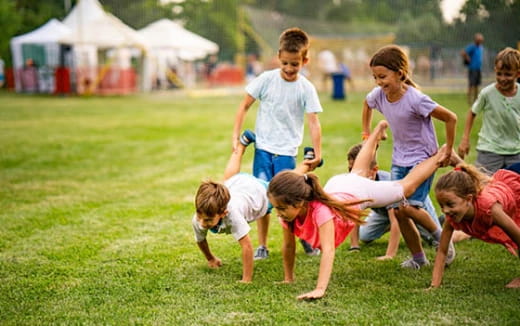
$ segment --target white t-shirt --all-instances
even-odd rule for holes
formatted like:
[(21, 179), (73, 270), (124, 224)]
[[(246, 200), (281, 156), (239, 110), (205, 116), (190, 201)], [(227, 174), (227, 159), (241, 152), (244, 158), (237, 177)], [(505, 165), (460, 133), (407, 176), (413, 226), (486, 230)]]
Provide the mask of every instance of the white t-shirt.
[[(221, 233), (232, 234), (237, 241), (246, 235), (250, 231), (250, 227), (248, 223), (252, 222), (264, 216), (267, 212), (268, 204), (266, 185), (265, 181), (259, 179), (249, 174), (241, 173), (235, 175), (224, 182), (230, 193), (230, 200), (227, 207), (228, 211), (228, 215), (223, 218), (221, 223), (218, 227), (217, 233)], [(208, 229), (202, 228), (197, 220), (196, 215), (193, 215), (192, 224), (195, 236), (195, 240), (199, 242), (203, 241), (206, 237)]]
[(256, 147), (263, 150), (274, 154), (292, 156), (296, 156), (303, 139), (304, 113), (315, 113), (323, 111), (317, 92), (313, 84), (300, 74), (296, 80), (292, 82), (285, 81), (281, 76), (280, 69), (274, 69), (263, 73), (246, 86), (246, 92), (254, 98), (260, 101), (255, 127), (256, 139)]

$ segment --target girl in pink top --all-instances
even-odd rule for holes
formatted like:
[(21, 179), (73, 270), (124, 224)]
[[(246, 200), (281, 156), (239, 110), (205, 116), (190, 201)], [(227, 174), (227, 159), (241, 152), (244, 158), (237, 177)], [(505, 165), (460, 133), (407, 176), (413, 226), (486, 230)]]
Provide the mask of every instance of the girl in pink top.
[(352, 172), (338, 175), (331, 178), (324, 187), (321, 187), (317, 176), (310, 173), (304, 174), (293, 171), (283, 171), (276, 175), (269, 184), (268, 196), (283, 225), (283, 244), (282, 249), (284, 272), (284, 283), (294, 282), (295, 248), (295, 236), (305, 240), (313, 246), (322, 249), (319, 272), (316, 288), (312, 291), (300, 295), (297, 299), (317, 299), (323, 297), (329, 282), (335, 255), (335, 248), (341, 244), (356, 224), (364, 223), (360, 218), (365, 214), (363, 210), (369, 207), (382, 207), (401, 200), (412, 193), (427, 178), (434, 173), (437, 168), (446, 148), (444, 147), (435, 155), (419, 164), (403, 179), (396, 181), (375, 181), (368, 178), (370, 171), (370, 165), (374, 157), (377, 145), (380, 139), (386, 139), (385, 131), (388, 125), (386, 121), (381, 121), (364, 144), (354, 163)]
[[(472, 165), (464, 164), (461, 159), (457, 157), (458, 165), (454, 170), (440, 177), (435, 187), (435, 191), (438, 203), (446, 217), (446, 222), (442, 232), (440, 245), (436, 256), (432, 279), (431, 287), (437, 287), (441, 285), (444, 268), (443, 262), (445, 257), (448, 244), (455, 230), (461, 230), (470, 235), (487, 242), (501, 244), (510, 252), (518, 258), (520, 243), (520, 174), (512, 170), (500, 169), (490, 178)], [(520, 287), (520, 277), (510, 282), (506, 287)], [(452, 156), (456, 156), (453, 152)]]

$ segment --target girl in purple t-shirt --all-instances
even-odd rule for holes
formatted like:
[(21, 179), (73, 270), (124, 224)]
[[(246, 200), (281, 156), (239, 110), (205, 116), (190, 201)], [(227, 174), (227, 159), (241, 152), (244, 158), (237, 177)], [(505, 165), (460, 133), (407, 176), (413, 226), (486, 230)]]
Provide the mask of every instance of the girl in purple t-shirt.
[[(364, 102), (362, 118), (363, 138), (366, 138), (369, 134), (372, 117), (372, 109), (376, 109), (382, 113), (389, 124), (394, 139), (392, 161), (392, 180), (399, 180), (405, 177), (413, 167), (436, 153), (438, 148), (432, 117), (445, 123), (447, 149), (440, 163), (444, 166), (448, 164), (453, 147), (457, 117), (454, 113), (433, 101), (426, 95), (420, 92), (410, 77), (408, 58), (401, 48), (393, 44), (382, 48), (375, 53), (370, 62), (370, 66), (377, 86), (367, 96)], [(429, 230), (437, 243), (440, 238), (441, 230), (430, 217), (423, 207), (424, 200), (429, 193), (433, 179), (433, 174), (407, 199), (390, 207), (396, 209), (396, 214), (403, 237), (412, 254), (412, 258), (402, 263), (402, 267), (416, 269), (429, 264), (422, 247), (420, 237), (414, 226), (414, 221)], [(454, 257), (454, 250), (452, 246), (446, 263), (451, 263)]]

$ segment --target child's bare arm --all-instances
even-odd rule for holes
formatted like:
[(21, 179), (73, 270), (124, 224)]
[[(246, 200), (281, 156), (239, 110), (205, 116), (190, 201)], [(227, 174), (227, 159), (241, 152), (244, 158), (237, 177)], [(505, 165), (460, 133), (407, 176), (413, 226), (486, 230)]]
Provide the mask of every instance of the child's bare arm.
[(241, 247), (242, 251), (242, 255), (243, 271), (241, 283), (250, 283), (253, 278), (253, 250), (250, 238), (248, 234), (247, 234), (238, 241)]
[(450, 223), (445, 223), (441, 234), (440, 243), (436, 254), (433, 272), (432, 275), (432, 279), (430, 288), (438, 288), (441, 284), (446, 262), (446, 258), (449, 246), (450, 241), (454, 230)]
[(233, 151), (235, 151), (237, 147), (239, 142), (239, 138), (242, 128), (247, 112), (251, 106), (255, 102), (255, 98), (248, 94), (247, 93), (239, 106), (236, 114), (235, 119), (233, 130), (232, 141)]
[[(491, 213), (494, 223), (504, 230), (504, 231), (517, 245), (520, 249), (520, 227), (517, 225), (515, 223), (511, 217), (503, 211), (502, 205), (496, 202), (491, 209)], [(515, 253), (518, 255), (518, 252)]]
[(332, 272), (335, 255), (335, 235), (333, 218), (319, 227), (320, 240), (321, 246), (321, 256), (319, 272), (316, 288), (312, 291), (298, 296), (298, 299), (318, 299), (324, 296), (329, 283)]
[(396, 218), (394, 209), (388, 209), (388, 215), (390, 223), (390, 233), (386, 252), (385, 256), (379, 257), (377, 258), (380, 260), (390, 259), (394, 258), (397, 253), (399, 245), (400, 237), (401, 234), (398, 222)]
[(312, 160), (308, 160), (312, 170), (318, 166), (322, 158), (321, 145), (321, 126), (318, 115), (317, 113), (308, 113), (307, 116), (308, 124), (315, 157)]
[(362, 119), (362, 130), (363, 140), (368, 137), (369, 134), (370, 136), (371, 128), (372, 114), (373, 114), (372, 110), (368, 105), (367, 101), (365, 99), (363, 104)]
[(450, 158), (454, 143), (456, 128), (457, 118), (456, 114), (449, 110), (441, 106), (438, 106), (432, 111), (431, 116), (434, 118), (440, 120), (444, 122), (446, 127), (446, 142), (447, 150), (441, 159), (442, 166), (447, 166), (449, 163), (449, 158)]
[(295, 251), (295, 237), (293, 233), (288, 229), (284, 227), (283, 230), (283, 240), (282, 251), (284, 274), (284, 283), (292, 283), (294, 280)]
[(208, 243), (206, 239), (202, 240), (204, 241), (198, 242), (197, 243), (197, 244), (199, 248), (206, 258), (208, 262), (208, 266), (212, 268), (217, 268), (221, 266), (222, 264), (221, 260), (212, 254), (209, 247)]
[(472, 127), (476, 116), (472, 111), (473, 110), (469, 109), (466, 118), (465, 126), (463, 136), (462, 135), (461, 141), (458, 148), (458, 154), (462, 159), (469, 153), (470, 147), (470, 136)]

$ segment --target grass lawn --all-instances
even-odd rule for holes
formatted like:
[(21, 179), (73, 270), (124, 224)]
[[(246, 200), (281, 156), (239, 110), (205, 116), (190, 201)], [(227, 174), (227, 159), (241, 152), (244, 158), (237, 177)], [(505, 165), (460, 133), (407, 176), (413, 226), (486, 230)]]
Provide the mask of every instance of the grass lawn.
[[(281, 253), (281, 227), (273, 217), (269, 235), (270, 259), (255, 263), (254, 283), (246, 285), (237, 282), (241, 276), (240, 248), (231, 236), (210, 234), (208, 240), (213, 251), (225, 264), (218, 270), (210, 270), (194, 241), (190, 223), (193, 212), (193, 197), (200, 181), (206, 178), (220, 179), (230, 151), (234, 113), (243, 95), (206, 97), (170, 96), (139, 96), (104, 98), (62, 98), (0, 94), (0, 325), (65, 324), (156, 325), (520, 325), (520, 291), (503, 287), (512, 279), (519, 276), (520, 264), (503, 247), (472, 240), (457, 244), (457, 259), (445, 272), (443, 289), (424, 292), (431, 279), (431, 268), (414, 271), (402, 270), (398, 264), (410, 254), (402, 241), (396, 260), (377, 262), (374, 257), (384, 254), (387, 237), (365, 246), (356, 254), (347, 253), (348, 241), (338, 248), (333, 274), (326, 296), (315, 302), (299, 302), (294, 297), (315, 287), (320, 257), (307, 257), (298, 245), (296, 268), (297, 281), (293, 284), (277, 284), (283, 277)], [(345, 171), (346, 149), (360, 140), (363, 93), (349, 95), (348, 101), (332, 101), (325, 93), (321, 99), (326, 112), (320, 115), (323, 131), (324, 166), (316, 171), (323, 182), (333, 175)], [(430, 94), (433, 99), (456, 112), (459, 117), (457, 145), (462, 133), (466, 109), (465, 94)], [(390, 167), (391, 145), (390, 139), (379, 147), (379, 166), (386, 169)], [(251, 172), (252, 153), (250, 149), (246, 154), (242, 171)], [(246, 127), (253, 128), (256, 108), (247, 116)], [(440, 143), (444, 138), (444, 125), (435, 122)], [(434, 249), (427, 246), (427, 256), (433, 261)], [(473, 146), (480, 123), (478, 119), (473, 132)], [(256, 247), (256, 227), (253, 223), (252, 240)], [(308, 134), (303, 144), (310, 144)], [(382, 118), (377, 113), (374, 122)]]

